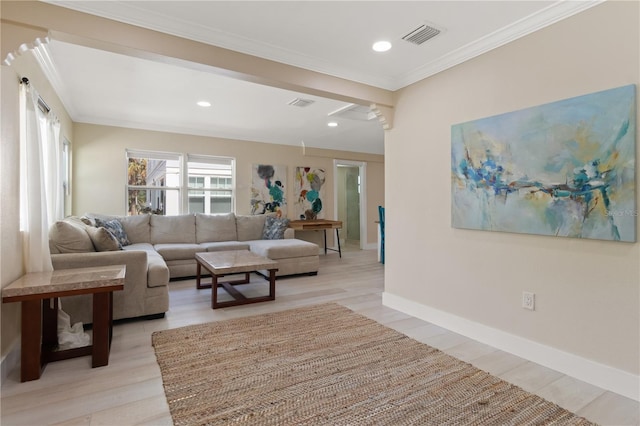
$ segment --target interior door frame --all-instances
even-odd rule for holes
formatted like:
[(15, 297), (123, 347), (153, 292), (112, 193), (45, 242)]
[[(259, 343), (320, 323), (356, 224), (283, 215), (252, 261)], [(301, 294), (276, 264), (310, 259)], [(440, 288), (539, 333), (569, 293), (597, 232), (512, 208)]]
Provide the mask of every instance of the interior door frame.
[(367, 213), (366, 168), (366, 162), (349, 160), (333, 159), (334, 167), (334, 217), (338, 218), (338, 167), (341, 166), (359, 167), (360, 185), (360, 192), (359, 196), (360, 208), (360, 250), (367, 248)]

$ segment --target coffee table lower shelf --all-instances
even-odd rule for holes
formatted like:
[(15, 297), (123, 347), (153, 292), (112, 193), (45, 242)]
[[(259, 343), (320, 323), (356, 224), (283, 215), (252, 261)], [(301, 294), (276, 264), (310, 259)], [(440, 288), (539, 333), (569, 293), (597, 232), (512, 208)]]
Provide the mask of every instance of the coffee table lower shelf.
[[(277, 266), (277, 262), (245, 250), (236, 250), (231, 251), (200, 253), (196, 254), (197, 269), (196, 274), (196, 289), (211, 288), (211, 303), (212, 309), (216, 309), (228, 307), (275, 300), (275, 286)], [(264, 296), (247, 297), (233, 286), (250, 283), (250, 274), (259, 270), (267, 270), (270, 276), (266, 277), (269, 283), (269, 294)], [(219, 302), (217, 292), (217, 288), (223, 288), (234, 300)], [(236, 275), (244, 272), (244, 279), (228, 281), (220, 281), (219, 279), (228, 275)], [(202, 268), (211, 273), (212, 283), (208, 284), (202, 284)]]

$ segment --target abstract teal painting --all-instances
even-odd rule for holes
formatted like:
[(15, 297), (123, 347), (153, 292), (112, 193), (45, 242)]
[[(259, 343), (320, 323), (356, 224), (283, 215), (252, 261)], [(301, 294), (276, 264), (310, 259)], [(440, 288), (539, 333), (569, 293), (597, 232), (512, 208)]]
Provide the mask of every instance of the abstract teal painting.
[(282, 166), (263, 164), (254, 164), (252, 167), (252, 173), (251, 196), (250, 202), (251, 206), (251, 214), (256, 215), (270, 213), (275, 213), (279, 216), (286, 217), (287, 213), (286, 208), (287, 204), (285, 195), (286, 185), (287, 170), (286, 166)]
[(635, 167), (636, 97), (634, 85), (629, 85), (455, 125), (451, 128), (452, 150), (452, 227), (459, 228), (631, 242), (636, 240), (637, 210), (635, 196)]
[(323, 201), (325, 200), (325, 170), (321, 168), (303, 167), (296, 167), (294, 183), (294, 194), (297, 198), (295, 202), (295, 218), (298, 220), (307, 220), (324, 219)]

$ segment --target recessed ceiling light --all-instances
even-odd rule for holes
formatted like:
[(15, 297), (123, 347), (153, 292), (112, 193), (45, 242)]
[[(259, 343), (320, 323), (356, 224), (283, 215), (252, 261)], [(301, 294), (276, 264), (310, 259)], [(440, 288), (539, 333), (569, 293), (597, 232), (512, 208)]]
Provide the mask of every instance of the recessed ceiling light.
[(337, 127), (338, 125), (338, 123), (334, 121), (332, 121), (327, 123), (327, 126), (332, 127)]
[(207, 101), (198, 101), (197, 104), (198, 106), (203, 107), (210, 107), (211, 105), (211, 103)]
[(378, 41), (373, 44), (372, 49), (377, 52), (385, 52), (391, 49), (392, 45), (390, 42), (386, 41)]

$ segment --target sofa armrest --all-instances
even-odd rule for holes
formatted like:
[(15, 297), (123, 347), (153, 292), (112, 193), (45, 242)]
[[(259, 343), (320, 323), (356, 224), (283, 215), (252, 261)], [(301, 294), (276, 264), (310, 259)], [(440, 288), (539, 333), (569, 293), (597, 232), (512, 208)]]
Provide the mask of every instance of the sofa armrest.
[(147, 285), (147, 273), (148, 265), (146, 251), (106, 251), (104, 252), (68, 253), (51, 255), (52, 263), (54, 269), (65, 269), (102, 266), (119, 265), (126, 265), (125, 286), (125, 291), (128, 284), (142, 285), (143, 289)]
[[(104, 252), (51, 254), (52, 263), (55, 270), (63, 269), (118, 265), (126, 265), (126, 271), (123, 291), (114, 291), (114, 319), (130, 317), (132, 312), (141, 314), (144, 310), (144, 300), (147, 289), (147, 253), (143, 251), (108, 251)], [(80, 296), (73, 296), (63, 301), (63, 310), (70, 314), (73, 321), (91, 322), (91, 298)]]

